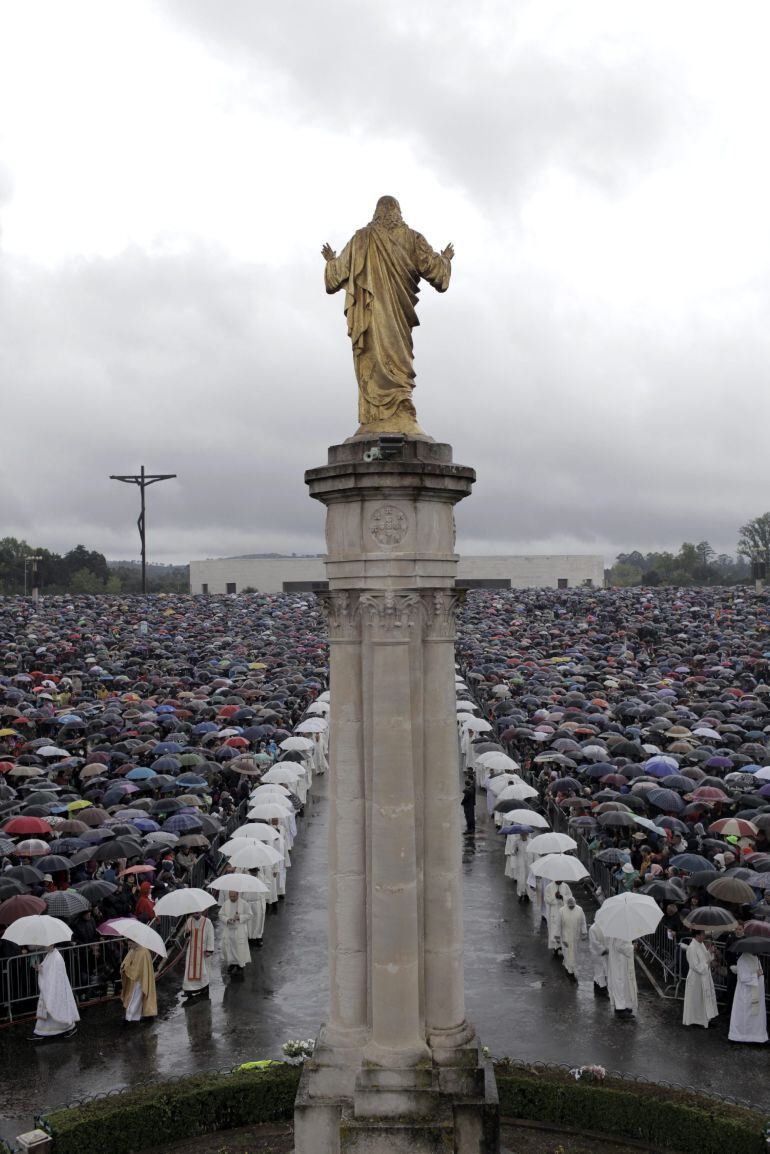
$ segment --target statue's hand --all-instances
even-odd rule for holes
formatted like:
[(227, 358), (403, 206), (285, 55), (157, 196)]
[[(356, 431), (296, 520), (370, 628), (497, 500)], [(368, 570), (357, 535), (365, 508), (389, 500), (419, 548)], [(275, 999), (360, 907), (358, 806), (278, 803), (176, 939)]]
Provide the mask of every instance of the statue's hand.
[(336, 253), (327, 242), (322, 246), (321, 252), (323, 256), (327, 262), (336, 259)]
[(453, 244), (450, 242), (445, 248), (442, 252), (441, 255), (450, 261), (454, 258), (455, 252)]

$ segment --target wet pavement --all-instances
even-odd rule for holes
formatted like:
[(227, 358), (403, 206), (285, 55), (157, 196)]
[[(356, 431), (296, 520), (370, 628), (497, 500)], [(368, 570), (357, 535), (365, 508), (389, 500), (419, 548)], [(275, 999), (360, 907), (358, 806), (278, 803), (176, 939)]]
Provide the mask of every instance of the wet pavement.
[[(315, 779), (319, 788), (304, 818), (302, 834), (293, 851), (286, 898), (275, 915), (268, 915), (264, 949), (256, 949), (242, 979), (226, 980), (216, 968), (211, 987), (211, 1000), (185, 1007), (181, 998), (181, 965), (158, 984), (159, 1019), (156, 1024), (124, 1030), (118, 1001), (84, 1010), (78, 1035), (70, 1041), (36, 1047), (29, 1042), (30, 1023), (0, 1031), (0, 1066), (3, 1090), (0, 1136), (8, 1138), (28, 1128), (35, 1114), (86, 1095), (129, 1086), (134, 1082), (225, 1068), (246, 1060), (280, 1055), (281, 1044), (289, 1038), (314, 1036), (327, 1007), (325, 882), (327, 806), (323, 796), (324, 779)], [(503, 877), (503, 842), (488, 820), (480, 794), (477, 834), (465, 838), (466, 978), (468, 1012), (484, 1042), (494, 1054), (577, 1065), (593, 1063), (651, 1079), (675, 1081), (760, 1104), (766, 1101), (766, 1055), (753, 1047), (729, 1045), (723, 1018), (707, 1032), (681, 1027), (681, 1003), (662, 1000), (640, 977), (640, 1013), (635, 1021), (616, 1021), (606, 1001), (594, 1000), (587, 951), (582, 955), (579, 986), (572, 986), (559, 963), (552, 960), (530, 908), (517, 904), (512, 882)]]

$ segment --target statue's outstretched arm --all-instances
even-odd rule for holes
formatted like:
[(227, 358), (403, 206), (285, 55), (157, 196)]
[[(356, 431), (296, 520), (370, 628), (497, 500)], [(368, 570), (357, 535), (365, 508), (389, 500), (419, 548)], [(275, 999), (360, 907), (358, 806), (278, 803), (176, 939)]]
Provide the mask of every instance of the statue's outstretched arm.
[(350, 270), (350, 244), (346, 245), (339, 257), (327, 242), (322, 247), (321, 252), (326, 262), (325, 271), (325, 285), (327, 293), (336, 293), (347, 281)]
[(423, 236), (419, 232), (416, 236), (416, 258), (417, 266), (420, 276), (426, 280), (439, 292), (444, 292), (448, 287), (451, 275), (451, 262), (454, 255), (454, 247), (450, 242), (440, 254), (434, 251)]

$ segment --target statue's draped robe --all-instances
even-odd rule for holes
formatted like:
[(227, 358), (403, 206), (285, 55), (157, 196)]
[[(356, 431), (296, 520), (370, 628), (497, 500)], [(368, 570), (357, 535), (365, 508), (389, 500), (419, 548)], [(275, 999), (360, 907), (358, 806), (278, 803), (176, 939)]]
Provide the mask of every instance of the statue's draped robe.
[(421, 277), (442, 293), (447, 290), (451, 273), (451, 261), (433, 250), (422, 235), (400, 222), (391, 229), (374, 223), (357, 231), (337, 258), (327, 262), (325, 276), (326, 292), (333, 293), (346, 286), (345, 311), (359, 389), (359, 419), (362, 425), (386, 421), (395, 422), (393, 431), (410, 431), (396, 428), (398, 417), (414, 422), (415, 412), (411, 397), (414, 379), (412, 329), (419, 323), (415, 310)]

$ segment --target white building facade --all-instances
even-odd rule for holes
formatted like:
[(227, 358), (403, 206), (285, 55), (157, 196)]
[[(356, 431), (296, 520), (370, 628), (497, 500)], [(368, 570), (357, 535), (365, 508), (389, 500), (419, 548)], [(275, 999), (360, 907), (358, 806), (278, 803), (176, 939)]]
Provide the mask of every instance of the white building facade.
[[(248, 591), (268, 593), (316, 591), (327, 588), (323, 557), (291, 557), (243, 557), (197, 560), (190, 561), (190, 589), (193, 594), (232, 594)], [(589, 585), (600, 589), (604, 583), (604, 559), (597, 555), (534, 555), (530, 556), (461, 556), (458, 567), (457, 584), (467, 588), (572, 588)]]

